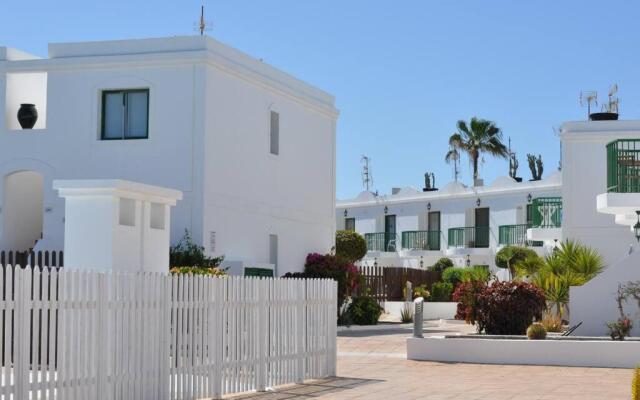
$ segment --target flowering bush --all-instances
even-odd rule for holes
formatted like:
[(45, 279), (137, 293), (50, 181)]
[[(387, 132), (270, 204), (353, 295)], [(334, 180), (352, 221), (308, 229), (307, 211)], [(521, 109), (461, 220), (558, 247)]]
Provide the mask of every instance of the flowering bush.
[(483, 320), (479, 318), (480, 312), (478, 300), (479, 296), (486, 288), (486, 284), (481, 281), (472, 281), (468, 282), (461, 282), (456, 288), (453, 294), (453, 300), (458, 302), (455, 318), (459, 320), (463, 320), (470, 324), (477, 324), (478, 332), (480, 332), (484, 329)]
[(205, 275), (212, 276), (223, 276), (227, 275), (226, 270), (220, 268), (212, 267), (196, 267), (185, 266), (181, 267), (174, 267), (170, 268), (170, 273), (175, 275), (180, 274)]
[(607, 327), (609, 328), (611, 338), (614, 340), (618, 340), (622, 341), (625, 337), (629, 336), (631, 330), (633, 326), (631, 320), (626, 316), (625, 316), (618, 319), (618, 321), (614, 322), (607, 323)]
[(430, 297), (430, 293), (425, 284), (418, 286), (414, 288), (413, 293), (413, 298), (423, 297), (425, 301)]
[(523, 335), (534, 319), (541, 319), (542, 313), (546, 307), (546, 301), (543, 291), (536, 286), (525, 282), (495, 282), (480, 293), (476, 300), (479, 311), (478, 320), (488, 334), (511, 335)]

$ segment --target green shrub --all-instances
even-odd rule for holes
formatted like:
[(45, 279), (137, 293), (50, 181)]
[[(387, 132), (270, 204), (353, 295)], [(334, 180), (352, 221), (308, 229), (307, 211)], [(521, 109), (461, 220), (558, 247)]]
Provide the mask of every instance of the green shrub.
[(176, 245), (170, 248), (170, 258), (169, 262), (170, 267), (182, 267), (186, 266), (191, 267), (216, 268), (220, 265), (224, 258), (225, 257), (209, 257), (205, 254), (204, 247), (196, 244), (191, 237), (189, 232), (185, 228), (185, 234)]
[(367, 247), (364, 237), (356, 232), (350, 231), (342, 230), (336, 232), (336, 242), (335, 246), (336, 255), (352, 263), (360, 260), (366, 255)]
[(447, 302), (451, 301), (451, 298), (453, 290), (453, 284), (446, 282), (436, 282), (432, 284), (430, 295), (427, 301), (434, 302)]
[(547, 333), (544, 327), (541, 323), (536, 322), (536, 323), (531, 324), (527, 329), (526, 334), (529, 340), (542, 340), (546, 338)]
[(450, 258), (444, 257), (438, 260), (430, 269), (434, 271), (442, 272), (443, 271), (454, 266), (453, 262)]
[(467, 268), (461, 267), (451, 267), (453, 268), (448, 268), (443, 271), (442, 276), (442, 281), (445, 282), (450, 283), (455, 287), (461, 282), (463, 281), (463, 277), (468, 273)]
[(352, 322), (357, 325), (376, 325), (383, 310), (377, 302), (376, 300), (368, 296), (358, 296), (353, 298), (348, 310), (349, 315)]

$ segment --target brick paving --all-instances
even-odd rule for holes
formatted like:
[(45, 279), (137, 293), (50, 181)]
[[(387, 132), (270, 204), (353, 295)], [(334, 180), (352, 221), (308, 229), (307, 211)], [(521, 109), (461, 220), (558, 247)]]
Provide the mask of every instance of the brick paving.
[[(272, 400), (296, 400), (301, 399), (342, 400), (365, 399), (369, 400), (456, 399), (489, 399), (493, 400), (514, 399), (537, 399), (541, 400), (556, 399), (591, 399), (598, 400), (629, 399), (632, 371), (627, 369), (490, 365), (406, 361), (405, 338), (411, 334), (410, 330), (393, 330), (384, 332), (357, 332), (341, 333), (338, 339), (338, 377), (280, 388), (274, 392), (258, 393), (237, 397), (233, 399)], [(464, 326), (446, 325), (427, 329), (426, 335), (440, 334), (444, 332), (467, 330)]]

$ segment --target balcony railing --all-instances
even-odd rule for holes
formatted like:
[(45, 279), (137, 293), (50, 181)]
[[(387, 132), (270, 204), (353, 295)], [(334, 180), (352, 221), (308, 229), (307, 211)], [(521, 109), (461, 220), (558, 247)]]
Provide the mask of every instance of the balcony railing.
[(528, 224), (517, 224), (515, 225), (504, 225), (499, 227), (499, 245), (533, 246), (538, 247), (543, 246), (543, 242), (539, 241), (531, 241), (527, 240), (527, 229), (532, 226)]
[(402, 248), (412, 250), (440, 250), (440, 231), (404, 231), (402, 234)]
[(607, 144), (607, 191), (617, 193), (640, 193), (640, 140), (636, 139), (619, 139)]
[(375, 233), (365, 233), (365, 238), (367, 245), (367, 250), (372, 251), (395, 252), (398, 248), (397, 237), (396, 233), (379, 232)]
[(562, 198), (558, 197), (542, 197), (533, 199), (532, 206), (532, 217), (533, 221), (532, 228), (560, 228), (562, 220)]
[(448, 231), (448, 247), (480, 248), (485, 248), (489, 247), (490, 227), (459, 227), (457, 228), (450, 228)]

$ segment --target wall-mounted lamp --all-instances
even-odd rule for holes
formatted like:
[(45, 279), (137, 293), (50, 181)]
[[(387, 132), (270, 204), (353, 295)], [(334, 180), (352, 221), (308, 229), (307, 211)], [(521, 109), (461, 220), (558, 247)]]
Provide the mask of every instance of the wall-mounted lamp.
[(634, 232), (634, 234), (638, 242), (640, 242), (640, 211), (636, 211), (636, 212), (638, 219), (636, 223), (633, 228)]
[(374, 262), (373, 266), (376, 267), (378, 266), (377, 258), (378, 257), (374, 258)]
[(477, 207), (480, 207), (481, 203), (481, 202), (480, 198), (477, 198), (476, 203)]
[(344, 217), (346, 218), (348, 215), (348, 211), (346, 208), (344, 211)]
[(427, 210), (431, 210), (431, 204), (429, 201), (427, 204)]
[(530, 202), (532, 201), (532, 195), (529, 193), (527, 196), (527, 201)]
[(467, 267), (469, 267), (471, 264), (470, 256), (468, 253), (466, 257), (466, 262), (465, 262)]
[(46, 212), (44, 213), (51, 213), (53, 211), (53, 207), (47, 206), (49, 207), (46, 207), (44, 211)]
[(420, 256), (420, 268), (423, 269), (424, 267), (424, 265), (423, 256)]
[(388, 208), (386, 205), (384, 208), (384, 214), (387, 214), (388, 212)]

